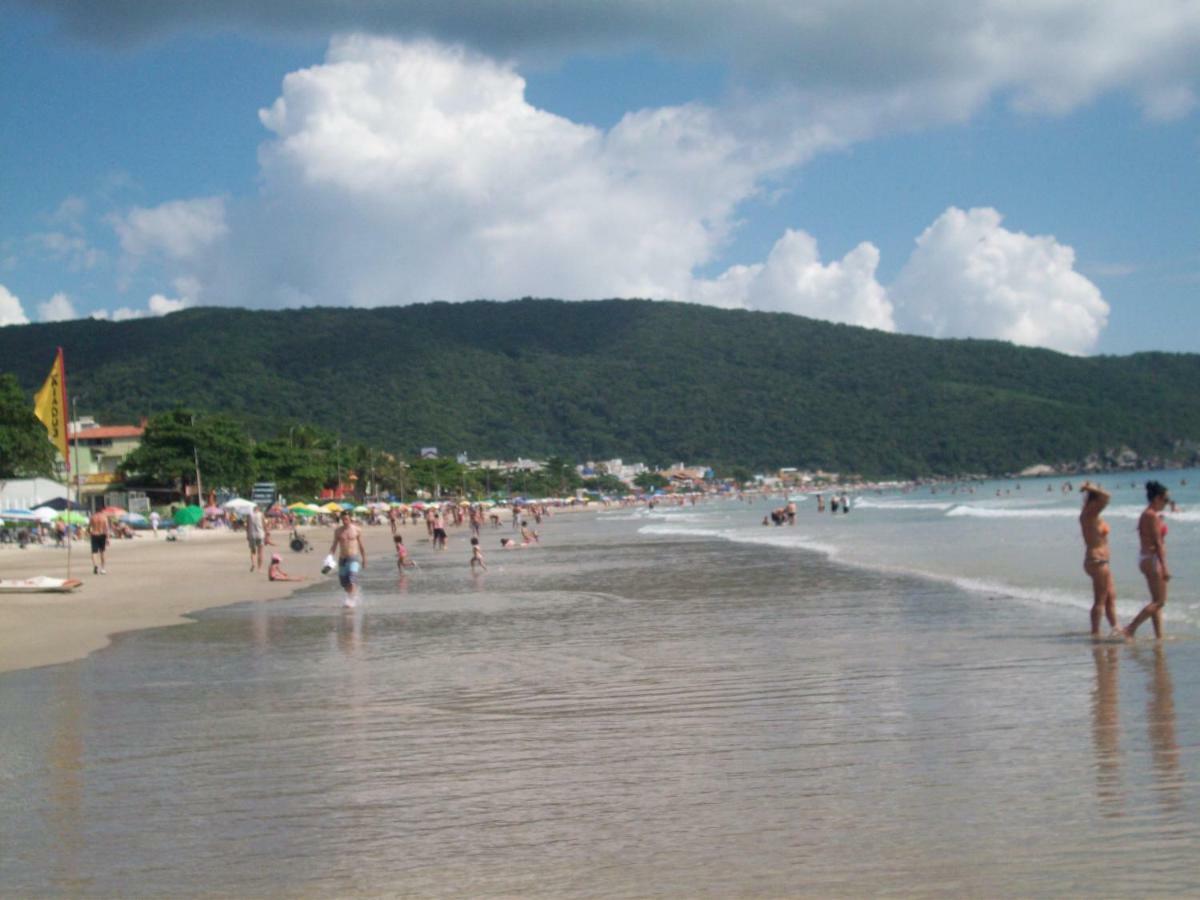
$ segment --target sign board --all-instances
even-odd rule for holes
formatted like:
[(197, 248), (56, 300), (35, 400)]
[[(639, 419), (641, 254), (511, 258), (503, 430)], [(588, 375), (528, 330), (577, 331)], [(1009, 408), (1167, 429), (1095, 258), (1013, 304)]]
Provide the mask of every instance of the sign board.
[(272, 482), (261, 482), (253, 485), (250, 499), (261, 507), (268, 507), (275, 502), (277, 493), (276, 488), (276, 484)]

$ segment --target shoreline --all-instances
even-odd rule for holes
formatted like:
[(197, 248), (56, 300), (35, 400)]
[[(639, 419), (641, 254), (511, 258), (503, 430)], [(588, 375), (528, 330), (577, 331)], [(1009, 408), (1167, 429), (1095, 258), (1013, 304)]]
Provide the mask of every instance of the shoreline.
[[(173, 543), (141, 531), (136, 539), (112, 541), (107, 552), (107, 575), (92, 575), (88, 541), (72, 544), (71, 576), (84, 582), (74, 593), (0, 594), (0, 673), (43, 667), (79, 660), (110, 645), (116, 634), (194, 622), (190, 614), (239, 602), (281, 600), (292, 596), (296, 591), (334, 577), (320, 575), (320, 564), (332, 540), (332, 527), (314, 527), (303, 531), (314, 550), (297, 554), (287, 546), (288, 531), (273, 531), (277, 546), (264, 548), (264, 570), (249, 572), (249, 553), (244, 533), (228, 531), (197, 531)], [(49, 546), (0, 550), (0, 578), (66, 577), (66, 551)], [(363, 528), (369, 565), (395, 565), (390, 530), (386, 525)], [(272, 551), (283, 555), (283, 568), (288, 574), (305, 576), (305, 582), (268, 581), (266, 571)], [(424, 526), (404, 525), (402, 531), (407, 545), (426, 535)]]

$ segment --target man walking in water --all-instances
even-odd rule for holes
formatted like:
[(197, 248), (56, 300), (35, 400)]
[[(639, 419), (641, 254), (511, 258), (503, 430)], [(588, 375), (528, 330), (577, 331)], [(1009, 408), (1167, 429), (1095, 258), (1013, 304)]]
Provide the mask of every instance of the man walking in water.
[(347, 608), (353, 608), (358, 605), (360, 594), (358, 583), (359, 572), (366, 566), (366, 554), (360, 529), (353, 524), (350, 512), (344, 510), (341, 514), (341, 524), (335, 531), (329, 554), (337, 553), (339, 581), (346, 594), (343, 606)]
[[(110, 525), (108, 517), (100, 510), (93, 512), (89, 520), (89, 529), (93, 570), (94, 574), (107, 574), (105, 568), (106, 550), (110, 533)], [(99, 564), (97, 564), (97, 554), (99, 558)]]

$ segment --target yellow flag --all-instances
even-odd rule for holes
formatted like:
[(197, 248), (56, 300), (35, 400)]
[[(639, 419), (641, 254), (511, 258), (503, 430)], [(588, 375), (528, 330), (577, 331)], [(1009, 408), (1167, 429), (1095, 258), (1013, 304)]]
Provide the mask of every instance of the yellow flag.
[(46, 427), (50, 440), (60, 452), (69, 472), (70, 466), (68, 446), (65, 367), (62, 348), (58, 348), (54, 364), (42, 387), (35, 395), (34, 413)]

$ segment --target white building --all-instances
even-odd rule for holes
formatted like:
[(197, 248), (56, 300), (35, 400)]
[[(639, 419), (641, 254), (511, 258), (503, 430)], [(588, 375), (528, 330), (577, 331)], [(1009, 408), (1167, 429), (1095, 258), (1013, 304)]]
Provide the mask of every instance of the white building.
[(31, 509), (55, 499), (68, 497), (68, 490), (66, 486), (54, 480), (43, 478), (23, 479), (0, 480), (0, 509)]

